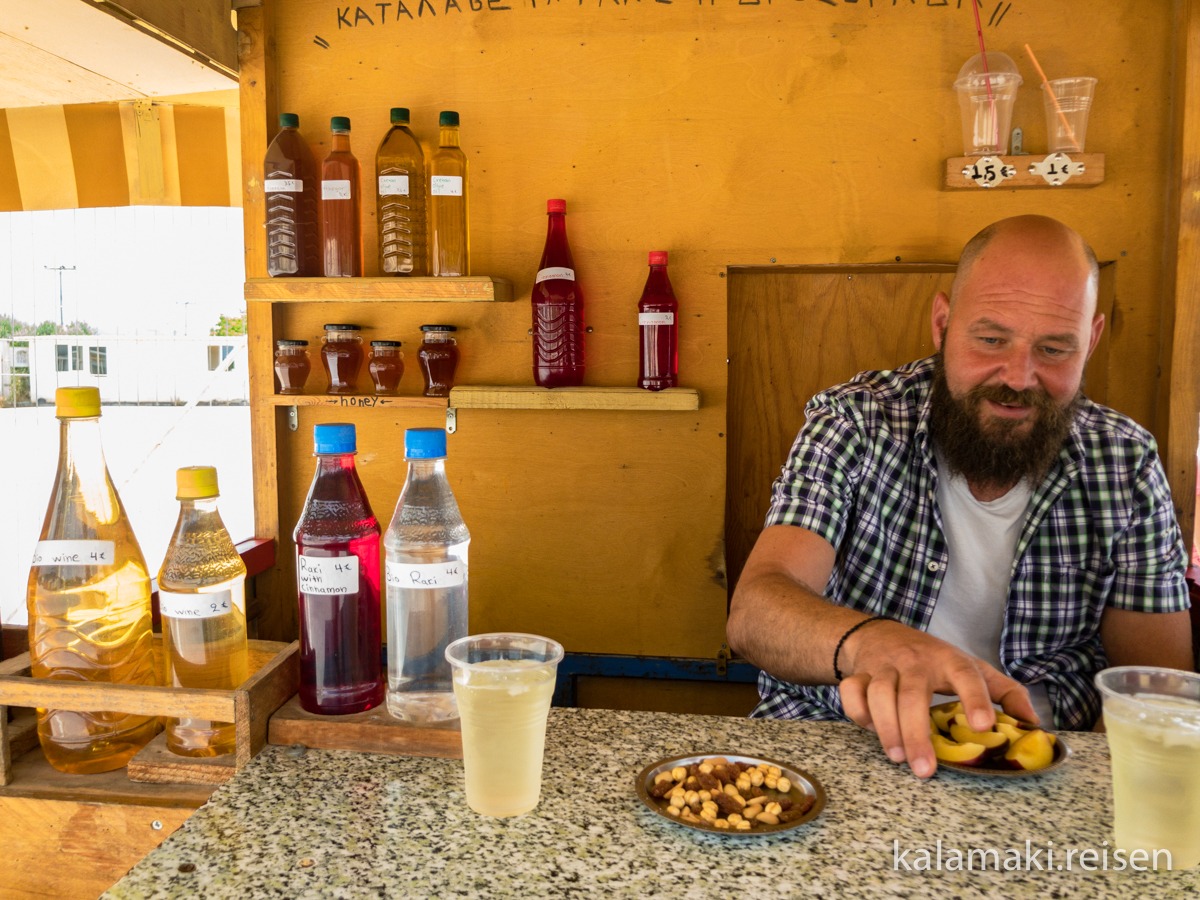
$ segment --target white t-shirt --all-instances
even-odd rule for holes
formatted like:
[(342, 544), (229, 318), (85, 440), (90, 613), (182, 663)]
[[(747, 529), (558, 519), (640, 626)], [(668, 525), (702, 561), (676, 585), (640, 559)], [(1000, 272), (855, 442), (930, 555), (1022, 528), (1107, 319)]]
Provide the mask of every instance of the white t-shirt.
[[(1023, 480), (1002, 497), (986, 502), (976, 500), (962, 475), (949, 473), (945, 465), (941, 463), (936, 494), (948, 548), (948, 562), (939, 595), (927, 631), (983, 660), (1003, 672), (999, 654), (1000, 640), (1016, 548), (1032, 491), (1028, 482)], [(1053, 719), (1046, 690), (1043, 684), (1029, 684), (1030, 697), (1043, 725), (1052, 726)], [(933, 702), (938, 703), (955, 697), (935, 694)]]

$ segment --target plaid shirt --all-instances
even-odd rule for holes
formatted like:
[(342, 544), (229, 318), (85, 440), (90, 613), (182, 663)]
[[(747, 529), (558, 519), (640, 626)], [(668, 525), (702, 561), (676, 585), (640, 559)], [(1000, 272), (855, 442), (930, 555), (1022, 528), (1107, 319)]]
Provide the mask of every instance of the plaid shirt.
[[(1045, 682), (1058, 729), (1091, 728), (1101, 705), (1091, 678), (1107, 664), (1098, 629), (1105, 608), (1153, 612), (1185, 611), (1189, 605), (1184, 576), (1187, 558), (1153, 436), (1125, 416), (1090, 401), (1083, 402), (1062, 451), (1045, 479), (1034, 489), (1016, 550), (999, 648), (1002, 665), (1009, 675), (1021, 683)], [(928, 626), (944, 577), (948, 551), (935, 498), (937, 469), (928, 428), (933, 361), (930, 357), (890, 371), (860, 373), (853, 381), (817, 395), (806, 407), (806, 419), (774, 488), (766, 525), (793, 524), (815, 532), (836, 548), (836, 561), (824, 594), (835, 602), (871, 614), (885, 615), (922, 630)], [(752, 715), (785, 718), (832, 719), (844, 717), (836, 685), (798, 686), (761, 672), (758, 684), (762, 700)]]

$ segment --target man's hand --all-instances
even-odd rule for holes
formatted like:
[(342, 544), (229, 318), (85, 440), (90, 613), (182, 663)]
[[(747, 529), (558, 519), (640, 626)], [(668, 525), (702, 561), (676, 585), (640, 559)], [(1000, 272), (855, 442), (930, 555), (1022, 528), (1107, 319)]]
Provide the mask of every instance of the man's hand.
[(1037, 722), (1026, 688), (986, 663), (931, 635), (893, 621), (872, 622), (850, 636), (842, 650), (840, 667), (847, 675), (839, 685), (845, 714), (856, 723), (876, 733), (887, 756), (896, 763), (908, 761), (911, 770), (922, 779), (934, 775), (937, 764), (930, 738), (929, 711), (934, 693), (957, 694), (961, 700), (973, 731), (989, 731), (995, 723), (993, 701), (1000, 703), (1007, 713), (1025, 721)]

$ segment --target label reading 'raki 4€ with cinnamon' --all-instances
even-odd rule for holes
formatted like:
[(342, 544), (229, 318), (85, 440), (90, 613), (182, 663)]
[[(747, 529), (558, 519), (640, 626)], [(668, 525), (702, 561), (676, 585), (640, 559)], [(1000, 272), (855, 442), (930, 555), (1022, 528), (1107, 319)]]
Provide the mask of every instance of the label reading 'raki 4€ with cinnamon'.
[(359, 589), (359, 560), (357, 556), (321, 557), (298, 555), (298, 588), (301, 593), (316, 595), (345, 595), (357, 593)]

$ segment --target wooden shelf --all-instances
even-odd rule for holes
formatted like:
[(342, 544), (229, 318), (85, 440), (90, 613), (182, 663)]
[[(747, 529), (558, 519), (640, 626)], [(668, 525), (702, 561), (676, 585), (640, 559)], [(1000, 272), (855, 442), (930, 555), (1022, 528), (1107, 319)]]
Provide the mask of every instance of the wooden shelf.
[(962, 174), (963, 170), (974, 164), (979, 157), (958, 157), (945, 160), (942, 187), (946, 190), (963, 190), (986, 191), (1035, 188), (1050, 189), (1093, 187), (1103, 182), (1105, 178), (1105, 155), (1101, 153), (1087, 153), (1072, 155), (1071, 159), (1084, 165), (1085, 171), (1081, 174), (1073, 176), (1060, 186), (1049, 185), (1041, 175), (1029, 173), (1030, 164), (1042, 162), (1048, 154), (1031, 153), (1017, 156), (999, 156), (1003, 164), (1015, 167), (1016, 174), (989, 188), (981, 187)]
[(465, 385), (452, 388), (449, 402), (450, 408), (508, 409), (640, 410), (655, 411), (694, 410), (699, 409), (699, 391), (691, 388), (676, 388), (655, 392), (632, 387), (569, 387), (552, 389), (530, 385), (501, 386)]
[(447, 397), (426, 397), (422, 395), (381, 395), (367, 394), (345, 395), (311, 394), (290, 395), (276, 394), (269, 397), (271, 405), (279, 407), (306, 406), (316, 406), (350, 408), (439, 408), (444, 409), (447, 405)]
[(384, 302), (507, 302), (513, 301), (513, 287), (511, 281), (487, 276), (466, 276), (462, 277), (371, 277), (349, 278), (251, 278), (245, 284), (245, 298), (250, 301), (299, 302), (329, 301)]

